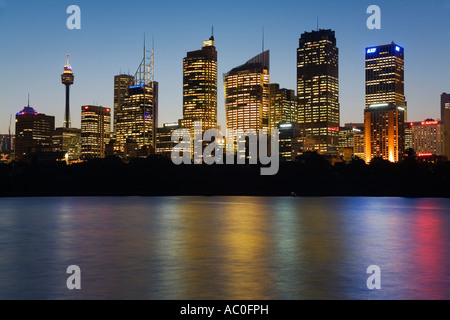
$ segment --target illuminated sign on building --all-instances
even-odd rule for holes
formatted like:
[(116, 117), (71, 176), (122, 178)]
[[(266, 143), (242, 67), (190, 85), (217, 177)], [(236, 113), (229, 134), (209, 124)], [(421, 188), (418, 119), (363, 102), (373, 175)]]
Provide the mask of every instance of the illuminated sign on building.
[(371, 53), (375, 53), (377, 50), (377, 48), (369, 48), (368, 50), (367, 48), (367, 53), (370, 54)]
[(434, 155), (431, 153), (421, 153), (417, 155), (420, 157), (430, 157)]
[(437, 125), (440, 123), (437, 121), (425, 121), (420, 123), (422, 124), (420, 125)]

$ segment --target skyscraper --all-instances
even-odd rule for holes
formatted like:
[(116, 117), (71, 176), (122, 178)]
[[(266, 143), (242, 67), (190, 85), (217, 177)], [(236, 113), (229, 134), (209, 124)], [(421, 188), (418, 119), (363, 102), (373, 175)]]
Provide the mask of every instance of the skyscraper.
[(269, 51), (265, 51), (240, 66), (233, 69), (224, 75), (225, 99), (226, 115), (227, 137), (234, 140), (236, 131), (240, 129), (245, 130), (253, 129), (258, 132), (262, 129), (269, 130), (269, 90), (270, 74), (269, 76), (270, 55)]
[[(396, 162), (400, 160), (405, 148), (405, 126), (407, 115), (406, 102), (404, 92), (404, 49), (393, 42), (390, 44), (366, 48), (365, 54), (366, 68), (366, 98), (365, 121), (366, 145), (366, 161), (368, 162), (374, 157), (381, 157), (392, 162)], [(402, 115), (403, 119), (398, 119), (398, 115)]]
[[(156, 148), (156, 134), (158, 122), (158, 84), (154, 79), (153, 66), (154, 68), (154, 50), (149, 51), (145, 49), (145, 42), (144, 44), (144, 55), (134, 77), (134, 85), (130, 86), (123, 97), (123, 101), (115, 116), (116, 122), (114, 130), (118, 147), (118, 151), (126, 157), (132, 156), (126, 151), (131, 149), (126, 146), (129, 144), (134, 146), (133, 151), (137, 148), (141, 150), (139, 154), (148, 155), (155, 152)], [(124, 82), (130, 81), (131, 84), (131, 78)]]
[(194, 128), (194, 122), (201, 121), (203, 126), (204, 131), (217, 127), (217, 54), (213, 35), (209, 40), (203, 42), (203, 46), (201, 50), (189, 52), (183, 60), (183, 119), (182, 126), (191, 130)]
[(405, 116), (405, 108), (394, 104), (395, 103), (387, 103), (383, 104), (375, 104), (365, 108), (365, 129), (366, 141), (365, 146), (366, 150), (365, 155), (367, 164), (375, 157), (381, 157), (392, 162), (396, 162), (400, 161), (405, 150), (404, 132), (405, 128), (404, 122)]
[(426, 119), (425, 121), (419, 122), (413, 122), (409, 124), (411, 129), (412, 147), (417, 154), (425, 154), (442, 155), (442, 122), (431, 119)]
[(109, 142), (111, 134), (111, 109), (98, 106), (87, 105), (81, 107), (81, 146), (82, 144), (81, 153), (82, 159), (103, 158), (105, 157), (105, 147)]
[(129, 88), (120, 111), (117, 114), (117, 120), (115, 132), (117, 140), (123, 149), (127, 143), (136, 143), (139, 149), (151, 148), (154, 153), (156, 147), (156, 129), (157, 119), (158, 97), (158, 83), (154, 82), (148, 85), (140, 84)]
[(450, 94), (444, 93), (441, 96), (441, 120), (443, 123), (444, 128), (443, 141), (443, 153), (450, 161)]
[(72, 70), (72, 68), (69, 63), (69, 54), (67, 54), (67, 64), (65, 65), (63, 74), (61, 76), (62, 83), (65, 85), (66, 89), (65, 116), (64, 125), (65, 128), (69, 128), (71, 127), (70, 114), (70, 87), (74, 82), (74, 76)]
[(175, 130), (180, 129), (180, 121), (173, 123), (164, 123), (163, 126), (157, 129), (157, 144), (156, 153), (170, 158), (173, 148), (179, 143), (172, 141), (172, 135)]
[(55, 117), (37, 113), (34, 108), (29, 106), (23, 108), (23, 110), (16, 114), (16, 124), (15, 147), (15, 156), (16, 160), (19, 160), (25, 156), (39, 152), (52, 152), (52, 137), (55, 126)]
[(335, 153), (339, 143), (338, 138), (338, 131), (334, 129), (340, 127), (339, 84), (339, 75), (338, 71), (339, 53), (336, 44), (335, 32), (331, 30), (319, 30), (303, 33), (299, 41), (299, 47), (297, 51), (297, 85), (298, 107), (299, 112), (298, 119), (301, 126), (302, 134), (306, 139), (311, 139), (315, 141), (315, 148), (320, 154)]
[(134, 76), (124, 74), (118, 75), (114, 77), (114, 133), (116, 129), (117, 115), (122, 109), (123, 104), (125, 100), (126, 95), (128, 92), (129, 87), (133, 86), (134, 82)]
[(406, 115), (406, 104), (404, 86), (404, 49), (394, 43), (390, 43), (392, 44), (366, 48), (366, 54), (365, 58), (366, 64), (366, 107), (376, 104), (392, 103), (397, 106), (401, 106), (405, 108), (405, 117)]
[(283, 122), (288, 123), (294, 122), (298, 122), (297, 98), (295, 95), (295, 91), (284, 88), (280, 89), (280, 85), (275, 83), (269, 84), (269, 125), (271, 129), (276, 129), (279, 123)]

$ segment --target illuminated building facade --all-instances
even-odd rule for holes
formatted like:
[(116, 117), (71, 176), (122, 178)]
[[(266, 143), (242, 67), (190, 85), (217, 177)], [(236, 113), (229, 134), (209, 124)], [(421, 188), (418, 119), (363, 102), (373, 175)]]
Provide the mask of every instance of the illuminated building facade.
[(445, 155), (450, 161), (450, 94), (444, 93), (441, 96), (441, 120), (443, 123), (444, 128), (443, 139), (443, 155)]
[(319, 30), (317, 31), (307, 32), (303, 33), (299, 41), (299, 47), (297, 51), (297, 85), (298, 107), (299, 112), (298, 120), (302, 128), (302, 133), (306, 138), (315, 140), (315, 148), (320, 154), (333, 153), (338, 146), (338, 131), (329, 128), (338, 128), (340, 124), (339, 85), (338, 63), (339, 59), (338, 49), (336, 46), (335, 32), (331, 30)]
[(12, 138), (9, 134), (0, 134), (0, 152), (3, 153), (10, 153), (12, 144), (11, 142)]
[(227, 138), (236, 140), (236, 131), (240, 129), (246, 131), (253, 129), (257, 131), (269, 129), (269, 90), (270, 74), (269, 76), (270, 55), (269, 51), (265, 51), (242, 65), (233, 69), (224, 75), (225, 98)]
[(117, 119), (117, 115), (121, 110), (126, 96), (128, 92), (129, 87), (134, 86), (134, 76), (123, 74), (122, 75), (118, 75), (114, 77), (114, 133), (116, 127)]
[(179, 142), (172, 142), (172, 133), (176, 130), (181, 128), (179, 121), (175, 123), (166, 123), (162, 125), (164, 126), (157, 129), (157, 130), (156, 153), (165, 156), (169, 158), (171, 157), (172, 150)]
[(81, 142), (82, 146), (81, 155), (82, 159), (103, 158), (105, 157), (105, 148), (107, 143), (108, 145), (111, 135), (111, 109), (98, 106), (87, 105), (81, 107)]
[(365, 158), (365, 135), (364, 130), (359, 131), (361, 132), (356, 132), (354, 133), (353, 142), (353, 156), (364, 160)]
[(194, 127), (194, 122), (198, 121), (202, 122), (203, 131), (215, 128), (217, 128), (217, 53), (213, 35), (208, 41), (204, 41), (202, 49), (196, 51), (188, 52), (186, 57), (183, 60), (183, 119), (182, 123), (183, 127), (192, 131)]
[(412, 129), (411, 127), (412, 123), (411, 123), (407, 122), (409, 123), (405, 123), (405, 150), (407, 150), (413, 148), (412, 133)]
[(365, 138), (364, 133), (364, 124), (355, 124), (349, 123), (339, 129), (339, 145), (340, 153), (343, 154), (342, 150), (351, 150), (351, 157), (356, 156), (364, 160), (364, 152), (365, 152), (364, 148), (365, 144), (364, 139)]
[(277, 128), (279, 123), (284, 122), (288, 123), (293, 122), (298, 122), (297, 98), (296, 98), (294, 90), (284, 89), (285, 88), (280, 89), (280, 85), (275, 83), (269, 84), (269, 128)]
[(412, 143), (412, 147), (418, 155), (423, 154), (442, 155), (442, 126), (441, 122), (432, 119), (428, 119), (421, 122), (413, 122), (409, 124), (411, 129)]
[(81, 129), (71, 128), (67, 128), (64, 127), (60, 128), (56, 128), (53, 134), (53, 151), (62, 151), (66, 153), (68, 157), (68, 161), (75, 161), (80, 160), (81, 156)]
[(299, 123), (295, 122), (281, 122), (276, 125), (279, 131), (279, 154), (281, 158), (285, 161), (294, 161), (304, 150), (304, 142), (301, 136), (301, 128)]
[(405, 150), (404, 132), (405, 128), (404, 120), (405, 118), (405, 108), (391, 103), (387, 103), (383, 104), (379, 104), (371, 105), (365, 109), (365, 124), (366, 146), (365, 159), (368, 164), (374, 157), (381, 157), (392, 162), (396, 162), (400, 161)]
[(405, 124), (406, 122), (406, 105), (404, 83), (404, 49), (394, 43), (390, 43), (392, 44), (366, 48), (365, 60), (366, 68), (366, 107), (376, 104), (392, 103), (397, 106), (405, 107)]
[(16, 123), (15, 127), (16, 131), (15, 140), (15, 157), (17, 161), (24, 157), (33, 153), (46, 152), (52, 152), (53, 145), (52, 138), (55, 127), (55, 117), (37, 113), (32, 107), (27, 106), (20, 112), (16, 114)]
[[(124, 99), (124, 102), (117, 114), (115, 132), (117, 141), (121, 147), (121, 151), (126, 153), (124, 149), (126, 144), (131, 142), (136, 144), (138, 149), (148, 149), (147, 154), (154, 153), (156, 146), (156, 130), (158, 118), (158, 83), (154, 82), (147, 85), (142, 84), (130, 87)], [(124, 154), (126, 158), (130, 155)]]

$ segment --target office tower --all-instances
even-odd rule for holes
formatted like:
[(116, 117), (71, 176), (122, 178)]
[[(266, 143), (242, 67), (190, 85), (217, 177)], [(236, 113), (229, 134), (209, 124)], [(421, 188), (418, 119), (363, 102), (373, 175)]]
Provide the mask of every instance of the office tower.
[(16, 114), (16, 120), (15, 151), (15, 159), (18, 160), (33, 153), (46, 152), (52, 152), (52, 137), (55, 126), (55, 117), (37, 113), (34, 108), (29, 106), (23, 108), (23, 110)]
[(361, 131), (355, 133), (353, 139), (353, 156), (364, 160), (365, 158), (365, 134), (364, 129), (357, 129)]
[(172, 133), (176, 130), (181, 128), (180, 121), (173, 123), (164, 123), (162, 127), (158, 128), (157, 131), (156, 153), (165, 156), (169, 158), (171, 157), (172, 150), (179, 142), (172, 142)]
[(320, 154), (333, 153), (338, 146), (338, 131), (329, 129), (340, 127), (340, 113), (339, 98), (338, 49), (336, 46), (335, 32), (331, 30), (319, 30), (303, 33), (299, 41), (299, 47), (297, 53), (297, 94), (298, 98), (299, 122), (302, 128), (302, 134), (305, 138), (315, 140), (315, 148)]
[[(339, 128), (339, 145), (340, 153), (344, 155), (344, 153), (350, 157), (348, 161), (352, 159), (352, 157), (358, 157), (364, 160), (364, 151), (365, 153), (364, 147), (365, 143), (364, 142), (364, 124), (358, 124), (348, 123), (343, 127)], [(350, 150), (350, 153), (346, 154), (347, 150)]]
[(69, 63), (69, 56), (67, 53), (67, 64), (65, 65), (63, 74), (61, 76), (62, 83), (65, 85), (66, 89), (65, 116), (64, 125), (65, 128), (69, 128), (71, 127), (70, 116), (70, 87), (74, 82), (74, 76), (72, 70), (72, 68)]
[(67, 128), (63, 127), (61, 128), (56, 128), (53, 134), (53, 151), (59, 151), (63, 152), (67, 154), (67, 161), (76, 161), (80, 160), (81, 156), (81, 129), (71, 128)]
[(111, 109), (98, 106), (87, 105), (81, 107), (81, 146), (82, 144), (81, 155), (81, 159), (104, 158), (105, 156), (105, 147), (109, 142), (111, 135)]
[(11, 138), (9, 134), (0, 134), (0, 152), (3, 153), (10, 153), (11, 149)]
[(156, 150), (156, 128), (157, 120), (158, 98), (158, 82), (153, 82), (152, 84), (146, 85), (142, 84), (130, 87), (126, 95), (121, 109), (117, 114), (116, 130), (115, 131), (117, 140), (121, 146), (123, 153), (126, 143), (135, 143), (138, 149), (150, 148), (148, 155)]
[(203, 42), (203, 46), (201, 50), (189, 52), (183, 60), (183, 119), (182, 124), (184, 128), (188, 128), (192, 131), (194, 127), (194, 122), (198, 121), (202, 122), (203, 131), (215, 128), (217, 128), (217, 54), (213, 35), (209, 40)]
[(297, 98), (295, 95), (295, 91), (283, 88), (280, 89), (280, 85), (275, 83), (269, 84), (269, 128), (277, 128), (279, 123), (283, 122), (288, 123), (294, 122), (298, 122)]
[(229, 139), (235, 140), (236, 136), (236, 131), (240, 129), (245, 131), (253, 129), (257, 132), (263, 129), (269, 130), (269, 90), (270, 74), (269, 76), (270, 55), (269, 51), (265, 51), (240, 66), (233, 69), (224, 75), (225, 101), (226, 115), (227, 137)]
[(413, 148), (412, 135), (412, 127), (411, 129), (412, 123), (407, 122), (406, 124), (405, 122), (405, 150), (407, 150)]
[(392, 103), (397, 106), (405, 107), (405, 117), (404, 121), (406, 124), (406, 115), (407, 115), (404, 85), (404, 49), (392, 42), (391, 44), (374, 47), (366, 48), (365, 60), (366, 66), (366, 107), (375, 104), (379, 104)]
[(123, 99), (123, 102), (116, 115), (116, 124), (115, 131), (117, 147), (117, 151), (125, 157), (140, 156), (146, 156), (156, 151), (156, 134), (158, 122), (158, 82), (154, 81), (154, 50), (149, 51), (145, 49), (145, 42), (144, 44), (144, 55), (142, 60), (134, 77), (134, 85), (129, 87)]
[(450, 94), (444, 93), (441, 96), (441, 120), (443, 123), (444, 130), (443, 137), (443, 151), (442, 149), (443, 155), (445, 155), (450, 161)]
[(366, 150), (365, 154), (366, 162), (370, 162), (375, 157), (381, 157), (392, 162), (397, 162), (402, 159), (405, 149), (404, 132), (405, 128), (404, 124), (405, 114), (405, 107), (396, 105), (393, 103), (386, 103), (384, 104), (377, 104), (371, 105), (365, 109), (365, 116)]
[(123, 74), (121, 75), (116, 75), (114, 78), (114, 132), (116, 132), (117, 114), (121, 111), (126, 95), (128, 92), (129, 87), (133, 86), (134, 82), (134, 76)]
[(299, 123), (295, 122), (281, 122), (277, 124), (277, 128), (279, 131), (279, 154), (281, 158), (285, 161), (294, 161), (304, 150), (304, 142), (301, 136), (301, 128)]
[(421, 122), (411, 122), (409, 125), (411, 129), (412, 143), (412, 147), (417, 155), (423, 154), (438, 155), (442, 155), (442, 126), (441, 122), (432, 119), (428, 119)]

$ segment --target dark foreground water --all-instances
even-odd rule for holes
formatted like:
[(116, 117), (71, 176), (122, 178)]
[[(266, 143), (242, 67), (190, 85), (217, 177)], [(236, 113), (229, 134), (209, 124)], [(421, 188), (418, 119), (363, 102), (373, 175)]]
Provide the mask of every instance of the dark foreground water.
[[(125, 198), (0, 198), (0, 299), (272, 299), (450, 299), (450, 199), (352, 198), (169, 197), (153, 198), (130, 197)], [(371, 291), (366, 288), (367, 268), (370, 264), (381, 267), (381, 290)], [(78, 265), (81, 269), (81, 291), (69, 291), (66, 286), (68, 265)]]

